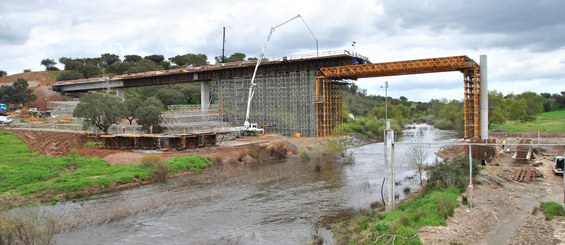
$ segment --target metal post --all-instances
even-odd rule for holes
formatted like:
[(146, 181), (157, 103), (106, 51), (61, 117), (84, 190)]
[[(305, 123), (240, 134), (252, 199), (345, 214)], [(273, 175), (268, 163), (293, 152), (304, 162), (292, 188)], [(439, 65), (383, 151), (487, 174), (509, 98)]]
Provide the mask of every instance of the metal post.
[(473, 189), (472, 172), (472, 148), (470, 143), (469, 145), (469, 198), (470, 208), (473, 208)]
[(390, 127), (388, 120), (388, 102), (387, 97), (388, 97), (387, 95), (388, 81), (385, 81), (385, 120), (387, 125), (386, 126), (387, 129), (391, 128)]
[[(565, 173), (563, 176), (563, 184), (564, 194), (563, 209), (565, 212)], [(565, 144), (564, 147), (564, 152), (563, 156), (565, 157)], [(565, 169), (565, 166), (564, 167)]]

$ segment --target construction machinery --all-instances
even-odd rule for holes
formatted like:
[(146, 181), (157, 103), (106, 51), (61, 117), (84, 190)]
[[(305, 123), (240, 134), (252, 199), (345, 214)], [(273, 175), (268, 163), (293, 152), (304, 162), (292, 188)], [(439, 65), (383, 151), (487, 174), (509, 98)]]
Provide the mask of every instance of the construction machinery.
[(0, 103), (0, 116), (8, 116), (7, 109), (7, 105), (2, 103)]
[(250, 123), (249, 121), (251, 102), (253, 98), (256, 86), (255, 80), (259, 65), (260, 65), (264, 57), (264, 53), (267, 45), (274, 31), (278, 28), (298, 18), (300, 18), (308, 29), (316, 41), (316, 48), (318, 54), (318, 41), (309, 27), (301, 16), (300, 14), (299, 14), (276, 26), (271, 27), (266, 40), (261, 50), (260, 56), (258, 57), (251, 80), (250, 84), (248, 97), (244, 124), (244, 128), (241, 131), (242, 135), (255, 135), (264, 133), (264, 129), (259, 128), (257, 123)]

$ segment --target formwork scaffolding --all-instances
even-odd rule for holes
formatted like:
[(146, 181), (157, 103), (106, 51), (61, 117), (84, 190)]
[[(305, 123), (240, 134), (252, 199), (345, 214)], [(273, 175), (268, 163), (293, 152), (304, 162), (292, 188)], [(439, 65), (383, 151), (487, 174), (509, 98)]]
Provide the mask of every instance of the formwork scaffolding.
[(56, 117), (72, 116), (74, 111), (77, 106), (79, 102), (80, 101), (49, 101), (48, 104), (48, 108), (51, 112), (51, 116)]
[(162, 150), (183, 150), (214, 146), (218, 144), (218, 139), (227, 133), (218, 133), (208, 132), (210, 133), (190, 134), (167, 135), (153, 134), (125, 134), (103, 135), (100, 136), (104, 143), (104, 147), (110, 149), (130, 149), (153, 150), (157, 149)]
[(315, 98), (316, 96), (316, 113), (317, 123), (316, 127), (318, 131), (318, 137), (324, 137), (331, 136), (333, 128), (342, 123), (343, 118), (342, 117), (343, 107), (342, 86), (348, 84), (342, 80), (336, 80), (326, 79), (321, 76), (316, 78)]
[[(309, 71), (281, 72), (258, 75), (255, 80), (257, 84), (255, 95), (251, 103), (250, 116), (250, 122), (255, 122), (268, 133), (276, 133), (288, 136), (298, 133), (304, 136), (312, 137), (318, 135), (316, 124), (316, 98), (315, 94), (316, 74), (315, 70)], [(211, 92), (212, 104), (217, 106), (219, 114), (224, 116), (225, 120), (233, 126), (239, 126), (243, 125), (251, 77), (235, 77), (212, 80), (211, 85)]]
[(208, 132), (228, 132), (230, 126), (224, 119), (224, 117), (217, 112), (217, 108), (212, 107), (208, 110), (204, 111), (201, 110), (200, 105), (170, 105), (167, 112), (163, 113), (160, 117), (161, 124), (169, 134), (185, 134), (190, 133), (194, 134)]

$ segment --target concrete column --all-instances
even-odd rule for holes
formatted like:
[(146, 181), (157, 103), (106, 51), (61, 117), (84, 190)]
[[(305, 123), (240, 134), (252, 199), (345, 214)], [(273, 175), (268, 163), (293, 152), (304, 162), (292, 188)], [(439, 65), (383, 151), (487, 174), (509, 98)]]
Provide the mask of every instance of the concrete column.
[(210, 102), (209, 95), (209, 81), (202, 81), (201, 84), (201, 111), (208, 111), (209, 109)]
[(394, 131), (390, 129), (385, 129), (384, 155), (385, 159), (385, 168), (387, 173), (388, 183), (388, 193), (385, 208), (386, 211), (390, 211), (394, 210), (395, 206), (395, 170), (393, 152)]
[(125, 98), (125, 89), (123, 88), (116, 88), (116, 96), (120, 98), (122, 100), (126, 99)]
[(489, 119), (488, 112), (488, 84), (487, 55), (480, 55), (480, 117), (481, 139), (484, 140), (488, 139), (488, 123)]

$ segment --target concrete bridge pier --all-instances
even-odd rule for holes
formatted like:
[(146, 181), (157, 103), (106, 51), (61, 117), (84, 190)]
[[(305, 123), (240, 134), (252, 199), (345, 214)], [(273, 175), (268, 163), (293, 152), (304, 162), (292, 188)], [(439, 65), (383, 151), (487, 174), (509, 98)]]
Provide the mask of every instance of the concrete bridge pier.
[(209, 96), (210, 86), (210, 82), (208, 81), (201, 81), (201, 111), (204, 112), (208, 111), (209, 109), (210, 101)]
[(116, 88), (116, 96), (118, 97), (123, 101), (125, 98), (125, 89), (123, 88)]
[(488, 140), (488, 123), (489, 119), (488, 110), (489, 105), (488, 98), (488, 80), (487, 59), (487, 55), (480, 55), (480, 120), (481, 140)]

